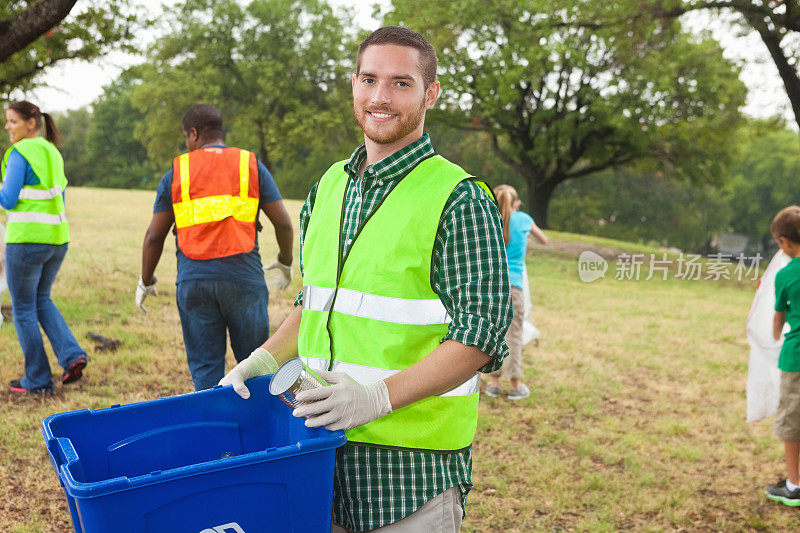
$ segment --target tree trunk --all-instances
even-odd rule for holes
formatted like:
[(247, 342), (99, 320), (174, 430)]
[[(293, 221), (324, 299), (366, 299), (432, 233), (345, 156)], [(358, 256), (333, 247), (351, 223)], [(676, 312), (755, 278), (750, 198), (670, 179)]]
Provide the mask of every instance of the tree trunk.
[(69, 13), (74, 6), (77, 0), (43, 0), (36, 3), (6, 21), (0, 21), (0, 62), (4, 61), (12, 55), (26, 47), (44, 33), (60, 23)]
[(782, 80), (795, 117), (796, 122), (800, 127), (800, 77), (796, 65), (792, 63), (785, 53), (781, 45), (781, 36), (777, 29), (772, 29), (760, 18), (744, 12), (745, 17), (751, 25), (759, 34), (763, 42), (767, 48)]
[(527, 176), (529, 195), (529, 205), (533, 211), (528, 213), (532, 216), (539, 227), (545, 229), (549, 229), (548, 214), (549, 204), (557, 184), (552, 184), (547, 181), (540, 182), (538, 186), (535, 184), (536, 178)]
[(269, 157), (269, 153), (266, 147), (262, 145), (259, 150), (259, 159), (267, 168), (271, 172), (273, 171)]
[(259, 141), (259, 152), (258, 156), (260, 161), (265, 165), (270, 172), (273, 171), (269, 157), (269, 153), (268, 149), (266, 145), (266, 136), (264, 131), (264, 127), (263, 123), (259, 123), (257, 128)]

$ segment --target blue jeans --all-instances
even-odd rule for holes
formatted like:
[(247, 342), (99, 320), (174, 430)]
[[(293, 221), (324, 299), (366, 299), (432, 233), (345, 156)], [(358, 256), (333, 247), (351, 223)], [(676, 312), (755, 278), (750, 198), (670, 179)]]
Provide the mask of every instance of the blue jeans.
[(50, 298), (51, 288), (68, 249), (68, 244), (58, 245), (36, 244), (12, 244), (6, 245), (6, 271), (15, 327), (25, 360), (25, 375), (21, 380), (22, 386), (28, 390), (52, 384), (52, 374), (39, 327), (40, 323), (51, 344), (59, 365), (65, 368), (77, 360), (86, 357), (86, 352), (80, 346), (73, 335), (60, 312)]
[(230, 344), (237, 362), (243, 360), (256, 348), (262, 345), (269, 337), (269, 322), (267, 310), (268, 298), (268, 288), (234, 281), (197, 279), (182, 281), (177, 286), (176, 299), (180, 316), (188, 364), (196, 391), (216, 386), (224, 375), (226, 347), (226, 330), (230, 337)]

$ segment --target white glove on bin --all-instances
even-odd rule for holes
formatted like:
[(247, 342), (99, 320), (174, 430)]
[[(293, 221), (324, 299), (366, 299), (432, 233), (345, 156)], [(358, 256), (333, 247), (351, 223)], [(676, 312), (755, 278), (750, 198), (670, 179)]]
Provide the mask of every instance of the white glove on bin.
[(250, 392), (244, 382), (252, 378), (274, 373), (278, 369), (278, 365), (270, 352), (262, 348), (257, 348), (245, 359), (239, 363), (227, 374), (220, 380), (219, 385), (227, 386), (232, 385), (236, 393), (241, 397), (245, 399), (249, 398)]

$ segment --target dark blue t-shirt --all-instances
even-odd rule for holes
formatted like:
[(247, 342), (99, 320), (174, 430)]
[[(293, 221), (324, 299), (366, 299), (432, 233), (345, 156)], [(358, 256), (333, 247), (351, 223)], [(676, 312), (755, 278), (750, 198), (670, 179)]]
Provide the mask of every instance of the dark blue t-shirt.
[[(211, 260), (193, 260), (186, 257), (178, 248), (176, 237), (177, 277), (176, 284), (186, 280), (199, 279), (232, 280), (255, 285), (266, 286), (258, 246), (258, 238), (256, 234), (254, 248), (248, 252)], [(259, 185), (259, 211), (264, 204), (278, 200), (282, 198), (272, 176), (264, 164), (257, 160)], [(158, 213), (172, 210), (172, 190), (173, 172), (171, 168), (163, 177), (158, 186), (153, 212)]]

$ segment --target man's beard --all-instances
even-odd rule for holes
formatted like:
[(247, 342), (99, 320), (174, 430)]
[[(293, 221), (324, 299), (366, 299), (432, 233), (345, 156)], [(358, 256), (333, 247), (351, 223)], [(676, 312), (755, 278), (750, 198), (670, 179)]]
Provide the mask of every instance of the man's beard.
[[(387, 128), (371, 127), (372, 132), (367, 130), (368, 123), (367, 109), (357, 110), (354, 103), (354, 116), (357, 123), (367, 138), (378, 144), (389, 144), (397, 141), (403, 138), (416, 129), (423, 120), (425, 112), (425, 104), (424, 99), (417, 110), (409, 115), (400, 115), (394, 119), (396, 122), (391, 128)], [(375, 112), (384, 112), (391, 113), (391, 110), (374, 109)]]

